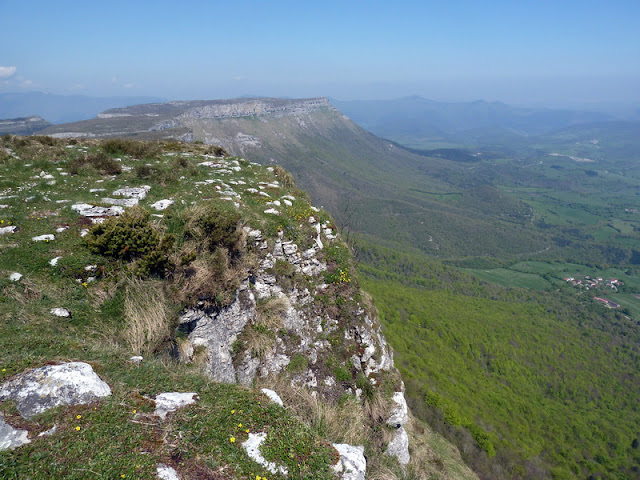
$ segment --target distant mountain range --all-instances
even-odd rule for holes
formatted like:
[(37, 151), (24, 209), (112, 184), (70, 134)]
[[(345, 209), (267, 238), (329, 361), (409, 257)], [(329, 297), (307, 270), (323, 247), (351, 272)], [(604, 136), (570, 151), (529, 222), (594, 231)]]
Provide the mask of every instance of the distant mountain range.
[(498, 102), (479, 101), (450, 103), (433, 101), (417, 96), (412, 96), (392, 100), (354, 101), (346, 101), (332, 100), (332, 104), (359, 125), (377, 135), (399, 141), (407, 138), (424, 139), (459, 139), (462, 134), (473, 132), (477, 135), (481, 132), (486, 134), (500, 132), (524, 136), (543, 134), (574, 125), (595, 122), (613, 120), (610, 115), (598, 112), (517, 107)]
[(0, 93), (0, 119), (4, 119), (34, 116), (39, 116), (52, 123), (63, 123), (93, 118), (100, 112), (107, 109), (145, 103), (157, 102), (166, 100), (158, 97), (145, 96), (93, 97), (79, 95), (60, 95), (38, 92), (28, 92), (26, 93)]

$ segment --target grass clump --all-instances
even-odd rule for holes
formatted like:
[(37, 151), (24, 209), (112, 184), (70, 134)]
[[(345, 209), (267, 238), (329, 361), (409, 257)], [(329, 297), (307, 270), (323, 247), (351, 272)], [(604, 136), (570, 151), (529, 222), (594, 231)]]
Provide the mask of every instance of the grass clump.
[(170, 340), (172, 334), (171, 321), (167, 300), (162, 283), (155, 280), (145, 280), (133, 279), (127, 285), (125, 291), (124, 310), (125, 328), (123, 332), (125, 340), (134, 354), (149, 354), (158, 350), (162, 343)]

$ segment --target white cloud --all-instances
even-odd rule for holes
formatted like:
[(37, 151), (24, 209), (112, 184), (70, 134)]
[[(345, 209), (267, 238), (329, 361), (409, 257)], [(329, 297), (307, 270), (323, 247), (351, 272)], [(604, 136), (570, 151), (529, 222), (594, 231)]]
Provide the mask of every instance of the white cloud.
[(123, 88), (130, 89), (135, 87), (135, 84), (132, 83), (128, 83), (122, 86), (125, 87)]
[(240, 75), (232, 77), (233, 80), (238, 81), (242, 81), (247, 80), (247, 77), (243, 75)]
[(0, 66), (0, 78), (8, 78), (13, 76), (16, 72), (16, 68), (15, 66), (11, 66), (3, 67), (5, 66)]

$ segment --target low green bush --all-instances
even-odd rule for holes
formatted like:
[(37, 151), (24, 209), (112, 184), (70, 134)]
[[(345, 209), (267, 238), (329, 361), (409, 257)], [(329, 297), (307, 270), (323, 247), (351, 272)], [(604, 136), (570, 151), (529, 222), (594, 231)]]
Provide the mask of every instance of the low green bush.
[(121, 217), (114, 217), (92, 227), (85, 240), (87, 245), (92, 252), (120, 260), (129, 261), (138, 260), (135, 271), (137, 275), (142, 277), (154, 274), (162, 276), (170, 265), (168, 257), (174, 245), (175, 239), (173, 235), (165, 234), (153, 227), (149, 220), (150, 213), (139, 207), (129, 208)]

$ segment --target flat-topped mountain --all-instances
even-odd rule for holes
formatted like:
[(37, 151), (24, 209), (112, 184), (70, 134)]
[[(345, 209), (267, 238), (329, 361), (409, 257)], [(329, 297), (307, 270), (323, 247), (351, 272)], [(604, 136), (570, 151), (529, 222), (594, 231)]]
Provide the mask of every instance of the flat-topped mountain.
[(39, 116), (35, 115), (33, 116), (16, 118), (0, 120), (0, 135), (8, 134), (27, 135), (37, 132), (51, 125), (52, 124)]
[[(336, 109), (324, 98), (298, 99), (245, 99), (157, 103), (107, 110), (95, 119), (50, 127), (42, 132), (53, 137), (104, 137), (125, 136), (140, 139), (173, 138), (220, 146), (233, 155), (242, 156), (263, 164), (280, 164), (292, 172), (298, 183), (309, 192), (315, 202), (326, 207), (348, 229), (376, 237), (390, 244), (402, 243), (437, 256), (534, 252), (545, 247), (543, 236), (530, 229), (529, 209), (508, 196), (485, 186), (486, 178), (477, 174), (472, 166), (437, 158), (420, 156), (365, 131)], [(494, 236), (496, 222), (500, 225), (501, 237)], [(465, 239), (474, 234), (477, 241), (470, 243)], [(499, 196), (506, 201), (496, 202), (491, 199)]]

